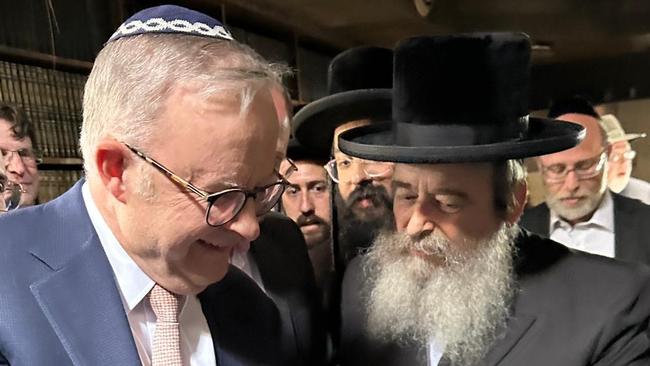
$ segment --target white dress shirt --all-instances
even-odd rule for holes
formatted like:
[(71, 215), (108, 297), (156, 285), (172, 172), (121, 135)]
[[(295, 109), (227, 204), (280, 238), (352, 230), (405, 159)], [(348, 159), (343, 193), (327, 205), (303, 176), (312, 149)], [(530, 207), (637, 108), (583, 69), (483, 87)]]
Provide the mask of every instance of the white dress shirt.
[[(84, 183), (82, 187), (82, 195), (88, 213), (114, 273), (117, 285), (121, 298), (136, 345), (139, 356), (143, 366), (151, 366), (151, 353), (154, 333), (156, 326), (156, 317), (146, 297), (155, 284), (153, 280), (146, 275), (126, 252), (113, 234), (93, 201), (88, 184)], [(184, 365), (199, 366), (208, 365), (212, 366), (216, 365), (215, 353), (210, 331), (197, 296), (186, 296), (179, 318), (181, 335), (181, 350)]]
[(444, 353), (444, 347), (442, 347), (432, 339), (431, 339), (428, 344), (428, 350), (429, 362), (428, 366), (437, 366), (442, 358)]
[(610, 192), (607, 190), (599, 206), (592, 216), (588, 221), (579, 223), (573, 226), (559, 217), (558, 215), (551, 211), (550, 216), (550, 238), (571, 248), (591, 253), (614, 258), (615, 253), (614, 211), (613, 202)]

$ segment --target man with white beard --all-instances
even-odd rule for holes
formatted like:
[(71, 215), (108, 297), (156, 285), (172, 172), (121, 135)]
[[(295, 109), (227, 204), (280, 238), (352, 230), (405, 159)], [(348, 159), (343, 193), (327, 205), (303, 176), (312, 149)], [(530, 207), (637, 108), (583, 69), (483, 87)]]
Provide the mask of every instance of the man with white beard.
[(579, 124), (585, 128), (586, 135), (583, 141), (577, 146), (567, 150), (536, 157), (537, 164), (541, 173), (545, 202), (525, 211), (520, 222), (521, 226), (535, 233), (563, 244), (574, 249), (627, 261), (650, 264), (650, 247), (647, 241), (650, 236), (650, 206), (638, 201), (613, 192), (607, 186), (612, 145), (608, 143), (608, 137), (599, 120), (599, 116), (588, 101), (579, 97), (571, 97), (556, 101), (550, 108), (548, 117)]
[(392, 183), (394, 216), (397, 232), (380, 234), (368, 252), (352, 261), (344, 277), (342, 300), (341, 365), (569, 366), (646, 365), (650, 362), (650, 269), (578, 252), (524, 231), (516, 225), (525, 205), (526, 190), (525, 171), (520, 159), (565, 150), (578, 144), (585, 132), (579, 125), (527, 116), (530, 43), (525, 34), (485, 33), (464, 35), (411, 38), (401, 42), (395, 50), (392, 122), (381, 126), (360, 127), (340, 134), (339, 149), (350, 156), (396, 163)]

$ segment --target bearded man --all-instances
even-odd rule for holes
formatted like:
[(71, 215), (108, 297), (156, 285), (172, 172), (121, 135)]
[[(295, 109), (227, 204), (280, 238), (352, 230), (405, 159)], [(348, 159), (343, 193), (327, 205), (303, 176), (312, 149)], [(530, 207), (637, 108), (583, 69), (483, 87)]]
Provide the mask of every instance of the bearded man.
[(336, 142), (339, 134), (351, 128), (386, 121), (390, 115), (390, 88), (392, 84), (393, 53), (390, 49), (364, 46), (348, 49), (334, 57), (328, 66), (328, 95), (307, 105), (297, 112), (292, 122), (294, 136), (301, 145), (319, 155), (333, 157), (324, 167), (334, 183), (333, 185), (335, 234), (334, 241), (335, 262), (337, 269), (342, 270), (353, 257), (370, 245), (380, 230), (393, 227), (391, 200), (389, 193), (393, 164), (366, 160), (350, 156), (340, 151)]
[(612, 147), (608, 142), (608, 136), (599, 122), (599, 116), (588, 101), (577, 97), (573, 97), (556, 101), (549, 110), (549, 118), (554, 118), (579, 124), (585, 128), (586, 136), (580, 144), (570, 149), (537, 157), (536, 161), (541, 173), (545, 199), (544, 203), (525, 211), (521, 221), (522, 227), (575, 249), (628, 261), (650, 264), (650, 247), (647, 242), (650, 232), (650, 226), (646, 224), (650, 218), (650, 207), (638, 201), (613, 192), (608, 187), (608, 165)]
[(528, 233), (516, 226), (525, 204), (526, 191), (525, 172), (520, 159), (572, 148), (585, 136), (579, 125), (527, 116), (530, 43), (526, 35), (509, 33), (478, 34), (412, 38), (401, 42), (395, 52), (392, 124), (356, 128), (341, 134), (338, 145), (344, 153), (365, 159), (396, 162), (392, 182), (394, 216), (397, 232), (380, 234), (367, 253), (350, 262), (343, 283), (341, 365), (471, 365), (510, 366), (643, 365), (649, 363), (650, 272), (647, 268), (618, 263), (610, 259), (573, 251), (555, 242)]

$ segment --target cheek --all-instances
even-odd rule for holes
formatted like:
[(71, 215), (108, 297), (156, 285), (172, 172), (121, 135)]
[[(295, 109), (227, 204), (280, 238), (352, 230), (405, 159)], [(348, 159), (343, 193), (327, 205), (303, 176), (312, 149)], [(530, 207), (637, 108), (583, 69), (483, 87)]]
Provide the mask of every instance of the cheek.
[(394, 204), (393, 210), (395, 222), (396, 227), (397, 231), (403, 231), (407, 226), (412, 214), (412, 208), (397, 204)]
[(316, 215), (320, 217), (328, 222), (330, 221), (331, 212), (330, 207), (330, 200), (328, 195), (322, 195), (324, 196), (314, 200), (315, 206)]
[(282, 207), (284, 211), (285, 215), (294, 220), (299, 216), (299, 212), (298, 205), (299, 200), (293, 197), (289, 198), (283, 198), (282, 203)]
[(347, 200), (354, 188), (354, 185), (350, 183), (339, 183), (338, 185), (338, 189), (341, 196), (344, 200)]

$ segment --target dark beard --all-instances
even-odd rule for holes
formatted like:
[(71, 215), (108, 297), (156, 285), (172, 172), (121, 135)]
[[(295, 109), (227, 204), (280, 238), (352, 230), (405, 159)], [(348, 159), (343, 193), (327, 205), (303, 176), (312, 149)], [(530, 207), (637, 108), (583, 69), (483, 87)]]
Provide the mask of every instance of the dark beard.
[[(367, 183), (363, 182), (353, 190), (347, 200), (343, 200), (337, 188), (335, 194), (335, 200), (339, 233), (339, 254), (344, 266), (359, 253), (370, 246), (379, 232), (383, 230), (392, 230), (394, 227), (394, 218), (392, 210), (392, 201), (386, 189), (382, 186), (376, 186), (369, 182)], [(371, 199), (375, 207), (369, 209), (367, 214), (359, 215), (353, 206), (358, 201), (364, 198)]]

